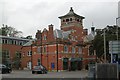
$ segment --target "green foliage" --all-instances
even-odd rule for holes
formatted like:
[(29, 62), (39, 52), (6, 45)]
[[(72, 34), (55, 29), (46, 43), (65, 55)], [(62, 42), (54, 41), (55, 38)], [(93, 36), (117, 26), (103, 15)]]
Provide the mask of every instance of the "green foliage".
[[(106, 28), (98, 30), (97, 34), (92, 42), (93, 43), (93, 47), (95, 51), (96, 50), (97, 57), (101, 57), (103, 55), (104, 51), (104, 43), (103, 30), (105, 30), (106, 44), (106, 52), (108, 57), (109, 55), (109, 41), (116, 40), (117, 40), (116, 31), (117, 27), (115, 26), (107, 26)], [(118, 28), (118, 32), (120, 36), (120, 28)], [(119, 36), (119, 38), (120, 38), (120, 37)]]
[(104, 52), (103, 47), (104, 43), (103, 45), (103, 37), (100, 35), (96, 35), (94, 40), (93, 41), (93, 47), (95, 51), (96, 49), (96, 53), (98, 57), (102, 56), (103, 52)]
[(8, 26), (6, 25), (7, 26), (2, 25), (5, 27), (1, 27), (0, 30), (0, 35), (7, 36), (8, 30)]
[(6, 25), (3, 24), (1, 28), (0, 29), (0, 35), (13, 37), (17, 37), (21, 36), (22, 32), (17, 30), (14, 28), (10, 26)]
[(15, 57), (13, 59), (13, 64), (12, 64), (15, 69), (19, 69), (20, 68), (21, 60), (21, 53), (20, 52), (16, 52)]

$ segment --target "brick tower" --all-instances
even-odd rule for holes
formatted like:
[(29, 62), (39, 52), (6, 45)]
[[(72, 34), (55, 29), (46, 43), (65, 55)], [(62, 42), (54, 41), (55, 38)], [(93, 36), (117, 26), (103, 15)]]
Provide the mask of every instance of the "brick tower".
[(66, 30), (64, 31), (69, 30), (74, 27), (79, 27), (83, 28), (83, 21), (84, 17), (76, 14), (75, 12), (74, 14), (74, 10), (72, 8), (71, 6), (70, 10), (66, 15), (58, 17), (61, 19), (61, 30)]

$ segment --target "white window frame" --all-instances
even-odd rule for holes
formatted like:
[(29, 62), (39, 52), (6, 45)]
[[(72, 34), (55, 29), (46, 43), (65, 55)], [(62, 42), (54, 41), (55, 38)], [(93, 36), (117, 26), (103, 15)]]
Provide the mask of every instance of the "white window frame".
[(31, 51), (30, 49), (27, 53), (27, 56), (31, 56)]

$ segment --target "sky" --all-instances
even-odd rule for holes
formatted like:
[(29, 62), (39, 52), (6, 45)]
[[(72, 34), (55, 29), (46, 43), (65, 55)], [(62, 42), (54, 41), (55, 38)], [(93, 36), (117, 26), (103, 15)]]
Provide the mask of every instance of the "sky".
[(90, 32), (90, 27), (92, 26), (92, 22), (96, 29), (105, 27), (108, 25), (115, 25), (115, 21), (118, 16), (118, 1), (120, 0), (0, 0), (0, 25), (5, 24), (9, 26), (11, 26), (17, 29), (18, 30), (23, 32), (23, 36), (26, 37), (24, 36), (32, 35), (34, 38), (37, 31), (38, 30), (42, 30), (45, 28), (49, 29), (48, 28), (48, 25), (52, 24), (54, 25), (54, 29), (60, 29), (60, 19), (57, 17), (62, 16), (68, 13), (70, 9), (70, 7), (73, 7), (74, 12), (79, 15), (85, 17), (83, 24), (84, 28), (87, 28)]

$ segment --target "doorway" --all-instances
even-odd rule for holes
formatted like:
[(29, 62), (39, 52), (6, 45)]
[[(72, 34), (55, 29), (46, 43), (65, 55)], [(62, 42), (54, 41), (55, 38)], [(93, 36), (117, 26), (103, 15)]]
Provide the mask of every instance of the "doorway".
[(30, 60), (27, 64), (27, 68), (31, 70), (31, 63)]
[(64, 58), (63, 61), (63, 70), (68, 70), (68, 58)]

